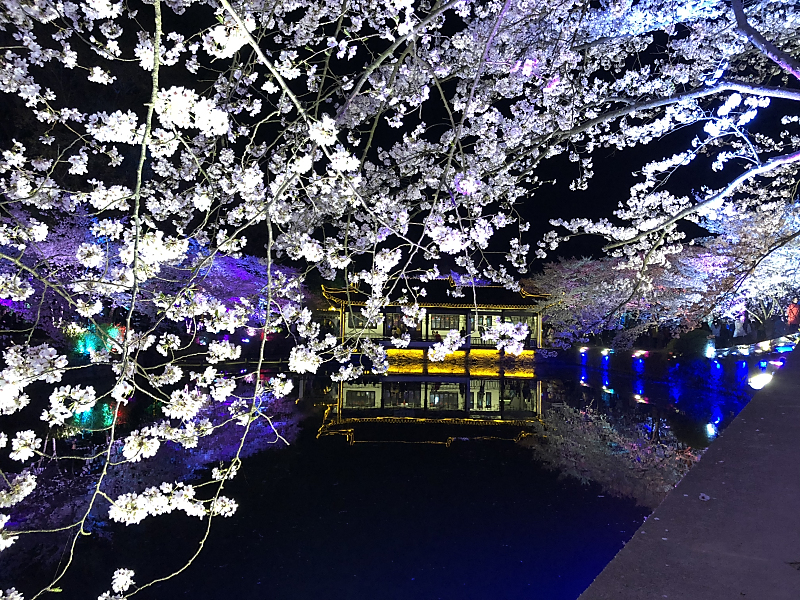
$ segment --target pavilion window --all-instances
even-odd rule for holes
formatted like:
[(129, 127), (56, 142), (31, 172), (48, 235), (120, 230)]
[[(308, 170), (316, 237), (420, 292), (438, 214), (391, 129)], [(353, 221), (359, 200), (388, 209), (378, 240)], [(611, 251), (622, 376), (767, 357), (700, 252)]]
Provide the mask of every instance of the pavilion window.
[(351, 407), (375, 407), (375, 390), (346, 390), (346, 406)]
[(435, 391), (430, 393), (429, 402), (429, 408), (450, 409), (458, 409), (458, 392), (440, 391)]
[(374, 325), (370, 325), (365, 317), (355, 314), (350, 313), (348, 316), (348, 327), (351, 329), (374, 329), (377, 327)]
[(431, 314), (431, 328), (435, 330), (459, 330), (459, 315), (455, 314)]

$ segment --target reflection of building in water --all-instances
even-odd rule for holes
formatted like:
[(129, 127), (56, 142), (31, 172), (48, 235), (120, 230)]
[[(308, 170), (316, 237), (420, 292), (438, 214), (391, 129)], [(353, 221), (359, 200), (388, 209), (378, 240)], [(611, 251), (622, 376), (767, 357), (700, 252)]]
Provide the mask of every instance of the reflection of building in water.
[(382, 377), (365, 377), (358, 381), (339, 383), (334, 404), (328, 406), (319, 435), (340, 434), (347, 436), (350, 442), (379, 442), (388, 441), (449, 444), (452, 440), (461, 438), (476, 439), (487, 438), (517, 440), (529, 434), (541, 413), (541, 383), (533, 378), (532, 352), (520, 357), (501, 356), (497, 351), (486, 351), (474, 357), (463, 352), (444, 363), (433, 363), (425, 360), (421, 350), (389, 352), (389, 374)]
[(411, 337), (410, 348), (422, 348), (443, 340), (451, 330), (459, 331), (466, 340), (466, 349), (495, 346), (482, 339), (483, 334), (490, 328), (503, 323), (527, 323), (530, 334), (525, 341), (525, 348), (541, 348), (541, 315), (533, 304), (544, 296), (533, 295), (524, 291), (514, 292), (495, 285), (459, 286), (450, 278), (423, 283), (411, 280), (403, 282), (402, 286), (422, 285), (427, 295), (415, 297), (415, 302), (426, 311), (422, 322), (411, 328), (404, 320), (401, 305), (395, 301), (382, 309), (379, 317), (370, 323), (360, 310), (365, 307), (370, 296), (356, 287), (341, 289), (323, 288), (323, 294), (332, 306), (332, 311), (336, 316), (324, 315), (323, 333), (329, 332), (336, 325), (342, 338), (363, 337), (386, 342), (392, 338), (407, 334)]

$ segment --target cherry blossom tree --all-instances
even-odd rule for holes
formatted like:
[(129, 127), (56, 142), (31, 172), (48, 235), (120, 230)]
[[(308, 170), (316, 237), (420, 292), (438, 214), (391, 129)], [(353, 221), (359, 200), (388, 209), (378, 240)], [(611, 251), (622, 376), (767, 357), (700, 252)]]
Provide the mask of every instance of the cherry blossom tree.
[[(685, 247), (681, 219), (712, 228), (772, 206), (776, 215), (794, 202), (798, 143), (795, 113), (799, 14), (796, 0), (727, 3), (720, 0), (562, 0), (327, 2), (316, 0), (173, 0), (68, 2), (0, 0), (0, 86), (13, 112), (0, 163), (0, 298), (16, 303), (38, 299), (63, 311), (63, 323), (78, 317), (98, 323), (104, 307), (123, 307), (125, 333), (85, 363), (72, 362), (50, 342), (33, 341), (32, 331), (11, 331), (0, 382), (0, 413), (41, 412), (44, 431), (3, 426), (0, 443), (24, 468), (18, 475), (1, 473), (0, 508), (12, 510), (38, 484), (31, 461), (57, 458), (41, 444), (49, 432), (104, 401), (122, 407), (134, 394), (157, 404), (162, 417), (125, 434), (112, 421), (90, 499), (81, 518), (64, 526), (73, 537), (68, 559), (42, 591), (58, 587), (90, 515), (100, 511), (127, 525), (175, 510), (203, 519), (206, 535), (212, 522), (237, 508), (222, 492), (242, 462), (237, 452), (203, 485), (172, 481), (110, 495), (105, 482), (110, 467), (155, 456), (167, 440), (189, 448), (229, 420), (240, 426), (242, 445), (256, 423), (270, 422), (269, 402), (292, 391), (288, 373), (262, 381), (260, 360), (250, 372), (227, 372), (242, 348), (216, 339), (199, 353), (173, 326), (229, 333), (259, 317), (262, 330), (290, 329), (298, 336), (288, 364), (294, 373), (315, 373), (328, 361), (340, 379), (358, 376), (350, 357), (359, 350), (378, 374), (387, 363), (383, 346), (359, 337), (342, 341), (320, 331), (302, 294), (303, 279), (311, 270), (369, 293), (362, 317), (374, 324), (389, 301), (400, 301), (409, 327), (425, 318), (417, 300), (426, 282), (455, 264), (467, 282), (485, 279), (516, 289), (531, 265), (530, 199), (542, 196), (541, 165), (564, 155), (576, 164), (575, 190), (589, 186), (598, 149), (653, 146), (673, 132), (697, 131), (685, 148), (640, 167), (642, 179), (609, 220), (557, 221), (561, 229), (539, 241), (539, 259), (575, 234), (603, 235), (620, 276), (617, 304), (649, 302), (654, 265), (668, 271)], [(682, 169), (706, 163), (715, 180), (687, 193), (668, 191)], [(122, 597), (150, 586), (121, 565), (103, 598)], [(250, 273), (247, 293), (228, 296), (218, 269)], [(514, 352), (525, 331), (491, 331), (499, 346)], [(10, 516), (0, 514), (0, 549), (27, 532), (7, 526)], [(87, 217), (59, 244), (58, 231), (74, 213)], [(439, 357), (458, 348), (463, 339), (455, 331), (432, 355)], [(50, 387), (46, 401), (25, 391), (34, 381)], [(230, 401), (226, 418), (211, 418), (209, 406)], [(58, 321), (49, 311), (26, 317), (35, 324)], [(235, 393), (245, 376), (254, 380), (252, 394)], [(147, 327), (135, 326), (139, 313), (150, 316)], [(76, 379), (84, 371), (93, 374), (91, 386)], [(749, 265), (765, 252), (753, 246)]]
[[(668, 28), (665, 59), (646, 62), (648, 84), (655, 85), (655, 72), (671, 75), (659, 80), (675, 87), (669, 94), (646, 94), (613, 111), (619, 127), (607, 131), (610, 114), (601, 112), (580, 126), (585, 151), (600, 146), (623, 148), (645, 144), (679, 129), (696, 132), (687, 147), (666, 157), (644, 164), (627, 200), (622, 200), (612, 218), (598, 221), (579, 219), (552, 221), (567, 232), (551, 231), (539, 244), (541, 257), (575, 235), (598, 235), (604, 237), (608, 254), (623, 261), (619, 266), (635, 284), (633, 297), (659, 289), (659, 279), (682, 263), (686, 268), (687, 231), (682, 222), (698, 224), (714, 236), (690, 241), (708, 249), (696, 275), (707, 289), (689, 312), (665, 314), (665, 318), (697, 323), (713, 313), (730, 314), (733, 306), (741, 309), (785, 296), (794, 287), (795, 269), (790, 257), (797, 232), (795, 222), (798, 151), (793, 102), (797, 102), (797, 38), (791, 33), (796, 27), (796, 6), (790, 3), (753, 3), (745, 8), (740, 0), (734, 0), (729, 8), (719, 3), (691, 3), (696, 9), (724, 11), (713, 18)], [(707, 167), (707, 181), (682, 186), (681, 172)], [(588, 161), (577, 148), (573, 159)], [(768, 24), (781, 22), (777, 30)], [(704, 70), (692, 69), (704, 63)]]

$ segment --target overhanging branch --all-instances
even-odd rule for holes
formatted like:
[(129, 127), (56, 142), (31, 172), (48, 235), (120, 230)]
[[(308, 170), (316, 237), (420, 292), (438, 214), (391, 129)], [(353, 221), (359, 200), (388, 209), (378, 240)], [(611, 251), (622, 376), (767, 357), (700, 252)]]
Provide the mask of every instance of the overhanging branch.
[(605, 246), (603, 250), (609, 250), (639, 241), (649, 235), (660, 231), (689, 215), (698, 212), (703, 209), (708, 209), (713, 203), (722, 201), (744, 183), (756, 176), (761, 175), (782, 166), (800, 162), (800, 150), (794, 153), (775, 157), (756, 167), (750, 169), (741, 174), (718, 193), (703, 201), (680, 211), (656, 227), (644, 231), (629, 239), (613, 243)]
[(738, 32), (744, 36), (760, 51), (771, 60), (791, 74), (800, 81), (800, 62), (795, 59), (789, 54), (781, 50), (768, 40), (758, 31), (750, 25), (745, 14), (742, 0), (732, 0), (732, 6), (736, 19)]

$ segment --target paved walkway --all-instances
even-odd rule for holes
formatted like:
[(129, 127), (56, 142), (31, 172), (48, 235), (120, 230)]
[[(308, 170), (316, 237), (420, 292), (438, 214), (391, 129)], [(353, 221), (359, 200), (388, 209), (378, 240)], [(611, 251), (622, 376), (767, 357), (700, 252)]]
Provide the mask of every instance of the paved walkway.
[(680, 600), (800, 600), (800, 352), (795, 352), (767, 386), (759, 392), (712, 445), (700, 461), (667, 497), (630, 541), (578, 600), (658, 600), (665, 598)]

